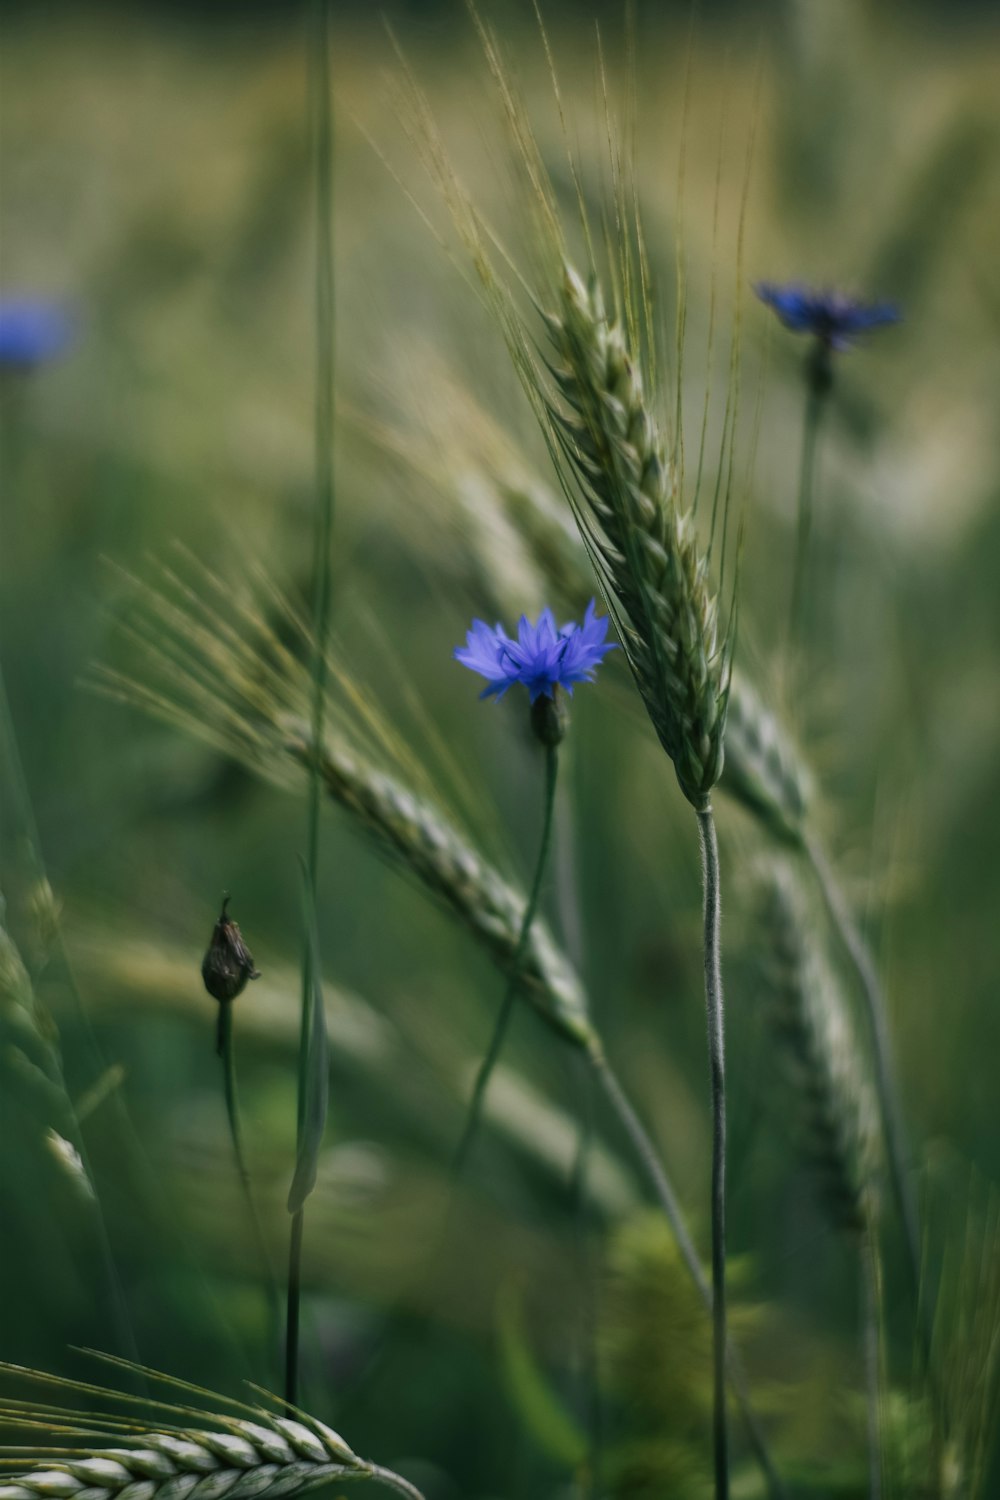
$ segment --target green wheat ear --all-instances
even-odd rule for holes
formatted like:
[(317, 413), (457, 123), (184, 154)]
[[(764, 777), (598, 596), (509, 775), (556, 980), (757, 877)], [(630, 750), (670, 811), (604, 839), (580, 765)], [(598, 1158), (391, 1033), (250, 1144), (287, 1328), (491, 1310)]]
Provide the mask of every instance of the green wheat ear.
[[(356, 423), (384, 457), (402, 463), (407, 477), (406, 504), (399, 509), (399, 524), (413, 529), (415, 546), (430, 533), (434, 535), (434, 564), (473, 589), (477, 606), (485, 616), (504, 618), (553, 598), (581, 610), (593, 594), (593, 571), (578, 530), (561, 494), (540, 476), (519, 442), (440, 361), (422, 357), (428, 369), (422, 389), (429, 409), (413, 414), (418, 434), (358, 418)], [(729, 684), (721, 790), (746, 808), (777, 840), (791, 848), (803, 847), (814, 796), (813, 778), (791, 734), (744, 672), (734, 666)]]
[[(27, 1427), (37, 1435), (34, 1447), (0, 1445), (0, 1500), (224, 1500), (268, 1500), (296, 1496), (329, 1481), (376, 1480), (412, 1500), (423, 1500), (418, 1490), (401, 1476), (357, 1455), (341, 1436), (323, 1423), (256, 1387), (250, 1387), (262, 1400), (254, 1405), (234, 1400), (127, 1361), (96, 1354), (96, 1358), (167, 1388), (180, 1397), (194, 1395), (210, 1409), (149, 1397), (136, 1397), (108, 1388), (2, 1362), (0, 1370), (24, 1382), (111, 1402), (118, 1410), (97, 1415), (87, 1408), (0, 1397), (0, 1427)], [(285, 1409), (284, 1416), (274, 1415), (266, 1403)]]
[(719, 636), (718, 600), (709, 583), (707, 555), (701, 550), (693, 513), (680, 508), (675, 473), (649, 409), (639, 370), (620, 321), (608, 318), (596, 279), (588, 287), (568, 263), (564, 268), (559, 311), (546, 319), (558, 360), (551, 369), (559, 396), (546, 395), (548, 418), (576, 483), (570, 494), (581, 533), (597, 573), (646, 709), (688, 800), (701, 812), (722, 772), (731, 654), (731, 638)]

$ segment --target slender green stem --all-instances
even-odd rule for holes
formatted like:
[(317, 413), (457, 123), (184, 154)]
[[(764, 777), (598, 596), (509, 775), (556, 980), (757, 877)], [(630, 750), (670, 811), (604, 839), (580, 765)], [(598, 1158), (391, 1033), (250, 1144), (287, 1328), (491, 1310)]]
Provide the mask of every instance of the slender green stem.
[(789, 622), (788, 649), (790, 657), (801, 643), (803, 623), (802, 617), (812, 517), (816, 443), (828, 387), (809, 376), (807, 387), (797, 505), (797, 531)]
[[(707, 1312), (712, 1313), (712, 1290), (692, 1241), (672, 1184), (657, 1151), (603, 1051), (592, 1047), (587, 1055), (597, 1080), (631, 1143), (648, 1176), (656, 1197), (669, 1223), (682, 1258)], [(741, 1413), (748, 1438), (773, 1500), (786, 1500), (786, 1490), (776, 1470), (751, 1402), (744, 1372), (736, 1351), (731, 1344), (727, 1350), (727, 1371), (729, 1383)]]
[(578, 1056), (574, 1062), (579, 1074), (579, 1091), (582, 1096), (582, 1114), (577, 1149), (573, 1162), (569, 1185), (570, 1198), (579, 1255), (582, 1317), (582, 1363), (583, 1407), (587, 1414), (587, 1462), (579, 1481), (581, 1500), (596, 1500), (603, 1462), (603, 1414), (599, 1376), (598, 1326), (598, 1269), (589, 1243), (587, 1193), (587, 1174), (595, 1138), (594, 1078)]
[(711, 1289), (687, 1227), (672, 1184), (653, 1144), (603, 1051), (592, 1050), (588, 1055), (597, 1078), (649, 1178), (657, 1199), (668, 1221), (685, 1265), (706, 1307), (711, 1308)]
[(284, 1396), (287, 1406), (286, 1415), (294, 1416), (294, 1409), (297, 1405), (298, 1385), (298, 1361), (301, 1290), (301, 1265), (304, 1222), (304, 1211), (300, 1209), (292, 1215), (289, 1247), (286, 1318), (285, 1363)]
[(878, 1245), (874, 1227), (870, 1224), (862, 1234), (859, 1246), (862, 1307), (862, 1344), (867, 1404), (867, 1426), (869, 1469), (869, 1500), (881, 1500), (882, 1482), (880, 1400), (880, 1332), (879, 1295), (880, 1275)]
[(729, 1494), (728, 1435), (726, 1404), (726, 1361), (727, 1341), (726, 1318), (725, 1177), (726, 1125), (724, 1016), (720, 940), (721, 897), (718, 847), (712, 810), (708, 807), (697, 812), (703, 859), (704, 903), (704, 965), (713, 1127), (712, 1152), (712, 1305), (713, 1323), (715, 1500), (726, 1500)]
[[(603, 1463), (604, 1425), (600, 1380), (598, 1338), (600, 1282), (598, 1254), (590, 1232), (587, 1179), (595, 1140), (595, 1081), (584, 1057), (577, 1054), (572, 1061), (580, 1103), (580, 1123), (578, 1141), (568, 1186), (580, 1268), (581, 1346), (581, 1407), (586, 1412), (587, 1460), (578, 1478), (580, 1500), (597, 1500)], [(556, 905), (565, 949), (575, 969), (583, 973), (585, 961), (583, 930), (575, 853), (575, 827), (574, 810), (565, 751), (554, 815), (553, 849)]]
[(235, 1161), (249, 1220), (256, 1245), (265, 1281), (273, 1333), (276, 1338), (280, 1322), (280, 1309), (273, 1267), (252, 1187), (244, 1150), (242, 1129), (237, 1092), (232, 1003), (224, 1001), (219, 1003), (218, 1032), (218, 1051), (222, 1060), (225, 1101)]
[(555, 745), (546, 747), (546, 773), (542, 832), (532, 885), (523, 916), (516, 949), (501, 1007), (488, 1048), (478, 1071), (463, 1130), (453, 1161), (453, 1174), (456, 1179), (461, 1175), (480, 1120), (485, 1095), (490, 1077), (498, 1060), (519, 987), (519, 975), (538, 905), (551, 838), (558, 768), (558, 749)]
[[(315, 511), (313, 620), (315, 637), (312, 666), (311, 741), (318, 754), (311, 756), (306, 833), (308, 886), (314, 902), (318, 885), (320, 809), (323, 791), (318, 751), (323, 741), (327, 676), (327, 643), (332, 594), (332, 536), (334, 512), (333, 425), (335, 322), (333, 238), (333, 125), (331, 101), (329, 0), (314, 0), (314, 30), (310, 51), (313, 145), (316, 191), (316, 269), (315, 292), (316, 352), (315, 421)], [(303, 1209), (292, 1215), (286, 1314), (285, 1398), (291, 1405), (297, 1402)], [(304, 1120), (307, 1069), (315, 992), (313, 977), (313, 943), (306, 937), (303, 951), (297, 1103), (297, 1138), (301, 1147)]]

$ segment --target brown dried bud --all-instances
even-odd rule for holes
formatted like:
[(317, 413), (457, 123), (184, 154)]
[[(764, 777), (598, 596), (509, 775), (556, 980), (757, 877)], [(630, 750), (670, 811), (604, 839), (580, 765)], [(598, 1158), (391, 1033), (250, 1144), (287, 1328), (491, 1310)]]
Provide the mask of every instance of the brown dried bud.
[(202, 976), (207, 992), (220, 1002), (230, 1002), (241, 994), (248, 981), (260, 977), (237, 923), (227, 917), (228, 895), (224, 900), (220, 916), (214, 927), (210, 944), (202, 964)]

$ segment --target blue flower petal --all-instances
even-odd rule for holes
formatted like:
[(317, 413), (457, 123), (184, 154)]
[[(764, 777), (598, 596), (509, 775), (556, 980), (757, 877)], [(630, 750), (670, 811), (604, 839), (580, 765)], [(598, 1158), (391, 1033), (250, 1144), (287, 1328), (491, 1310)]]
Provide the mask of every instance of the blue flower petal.
[(73, 333), (73, 322), (64, 306), (55, 301), (38, 297), (10, 296), (0, 298), (0, 367), (27, 369), (56, 357), (70, 344)]
[(455, 648), (454, 656), (463, 665), (488, 680), (488, 685), (481, 695), (501, 697), (516, 682), (527, 687), (532, 704), (541, 696), (552, 696), (557, 685), (571, 692), (574, 683), (593, 680), (596, 668), (613, 645), (605, 642), (609, 620), (596, 617), (596, 606), (593, 599), (587, 608), (582, 626), (573, 622), (558, 628), (552, 610), (546, 606), (535, 625), (525, 615), (519, 620), (517, 641), (510, 639), (500, 625), (491, 628), (478, 618), (467, 633), (466, 646)]
[(847, 349), (857, 334), (896, 322), (900, 317), (899, 310), (889, 302), (866, 303), (842, 293), (809, 289), (797, 284), (782, 286), (764, 282), (754, 285), (755, 294), (776, 313), (782, 324), (793, 331), (812, 334), (833, 350)]

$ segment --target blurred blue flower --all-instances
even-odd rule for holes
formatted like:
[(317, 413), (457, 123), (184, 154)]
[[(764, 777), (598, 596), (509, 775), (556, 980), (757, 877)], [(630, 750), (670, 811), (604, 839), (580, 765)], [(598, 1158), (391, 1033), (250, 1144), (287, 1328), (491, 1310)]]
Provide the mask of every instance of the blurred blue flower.
[(597, 618), (593, 599), (587, 608), (582, 626), (572, 622), (558, 629), (551, 608), (545, 607), (534, 626), (524, 615), (519, 621), (517, 641), (510, 639), (501, 626), (490, 627), (477, 618), (468, 632), (466, 646), (455, 648), (454, 656), (462, 664), (487, 679), (489, 684), (480, 696), (502, 696), (513, 684), (522, 683), (528, 688), (531, 704), (543, 696), (553, 698), (556, 686), (564, 686), (571, 695), (577, 682), (593, 680), (596, 668), (613, 645), (605, 643), (608, 621), (606, 617)]
[(757, 283), (753, 289), (764, 303), (773, 309), (784, 326), (794, 331), (812, 334), (828, 349), (843, 350), (850, 346), (855, 336), (866, 331), (897, 322), (901, 314), (896, 306), (888, 302), (865, 303), (841, 293), (811, 290), (797, 284), (779, 286), (769, 283)]
[(50, 299), (22, 296), (0, 296), (0, 367), (26, 369), (54, 358), (64, 350), (71, 340), (73, 329), (72, 321), (65, 307)]

